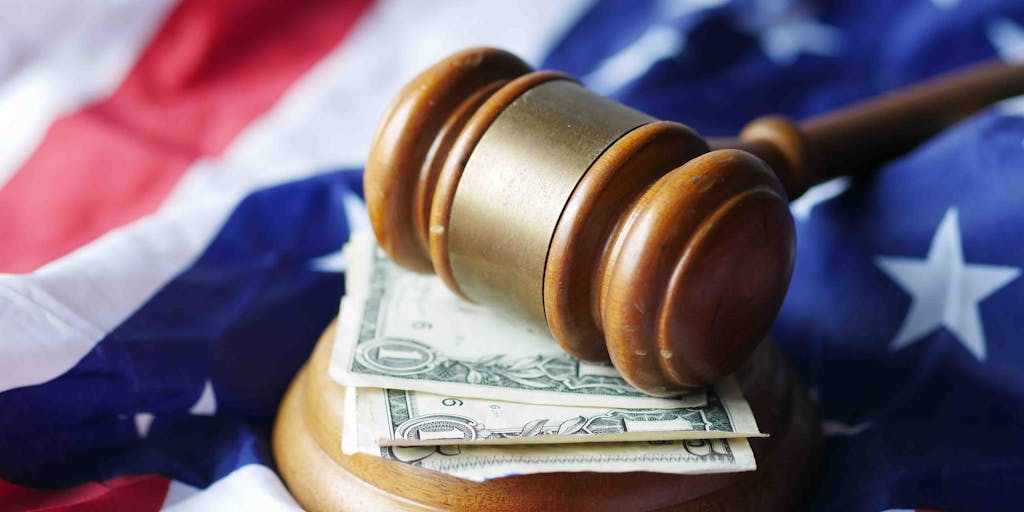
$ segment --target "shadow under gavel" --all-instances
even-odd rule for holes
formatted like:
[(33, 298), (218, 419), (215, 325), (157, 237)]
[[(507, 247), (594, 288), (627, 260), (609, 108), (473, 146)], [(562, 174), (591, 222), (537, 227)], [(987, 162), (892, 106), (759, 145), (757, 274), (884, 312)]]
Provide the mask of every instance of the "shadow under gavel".
[(1003, 98), (1024, 93), (1024, 67), (995, 62), (979, 65), (796, 124), (778, 116), (761, 117), (748, 124), (736, 139), (706, 140), (685, 125), (657, 119), (590, 92), (566, 74), (533, 70), (516, 56), (498, 49), (482, 48), (463, 51), (443, 60), (412, 80), (391, 104), (376, 134), (366, 166), (364, 188), (371, 221), (381, 247), (401, 266), (420, 272), (436, 272), (453, 291), (469, 300), (498, 308), (545, 327), (569, 354), (584, 360), (610, 360), (626, 380), (651, 395), (669, 395), (704, 385), (736, 369), (767, 334), (788, 289), (795, 253), (794, 225), (787, 203), (812, 185), (840, 175), (868, 171), (883, 160), (906, 151), (965, 116)]

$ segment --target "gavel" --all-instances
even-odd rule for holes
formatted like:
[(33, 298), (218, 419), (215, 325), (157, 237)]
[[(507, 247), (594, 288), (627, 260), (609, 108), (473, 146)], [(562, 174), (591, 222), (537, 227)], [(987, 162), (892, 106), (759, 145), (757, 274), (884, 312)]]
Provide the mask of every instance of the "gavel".
[(491, 306), (548, 330), (570, 356), (589, 361), (610, 360), (625, 380), (650, 395), (668, 396), (703, 386), (736, 369), (766, 335), (785, 298), (794, 263), (795, 233), (788, 202), (815, 184), (837, 176), (868, 171), (988, 104), (1024, 92), (1024, 67), (995, 62), (982, 64), (801, 122), (770, 115), (753, 120), (735, 139), (706, 140), (684, 124), (659, 120), (591, 92), (567, 74), (534, 70), (513, 54), (489, 47), (456, 52), (413, 79), (390, 105), (377, 131), (365, 169), (364, 188), (370, 219), (380, 245), (397, 264), (417, 272), (436, 272), (451, 290), (467, 300)]

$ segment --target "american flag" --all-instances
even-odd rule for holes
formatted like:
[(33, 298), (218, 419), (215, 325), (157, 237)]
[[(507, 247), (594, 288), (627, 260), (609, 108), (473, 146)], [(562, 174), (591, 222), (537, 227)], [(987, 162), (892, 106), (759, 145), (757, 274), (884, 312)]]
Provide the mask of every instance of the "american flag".
[[(0, 430), (0, 510), (299, 510), (276, 473), (268, 444), (272, 421), (283, 391), (332, 317), (344, 288), (343, 243), (366, 224), (360, 172), (376, 124), (390, 98), (417, 72), (455, 50), (482, 44), (507, 48), (539, 67), (568, 71), (594, 90), (659, 117), (688, 124), (707, 136), (735, 134), (748, 120), (768, 112), (803, 118), (984, 59), (1024, 60), (1024, 2), (985, 0), (824, 1), (774, 0), (423, 2), (394, 0), (331, 2), (160, 0), (5, 0), (0, 3)], [(953, 510), (1005, 511), (1024, 509), (1024, 225), (1024, 97), (989, 107), (866, 177), (828, 182), (793, 204), (799, 249), (791, 290), (773, 331), (819, 403), (827, 440), (824, 465), (807, 507), (815, 511)]]

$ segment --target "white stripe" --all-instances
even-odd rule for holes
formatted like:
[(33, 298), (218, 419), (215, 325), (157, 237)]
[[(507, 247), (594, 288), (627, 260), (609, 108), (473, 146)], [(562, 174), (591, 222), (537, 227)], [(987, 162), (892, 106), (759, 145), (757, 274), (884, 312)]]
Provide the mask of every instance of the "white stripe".
[(177, 274), (190, 265), (205, 248), (241, 198), (255, 188), (344, 164), (355, 165), (363, 160), (379, 115), (404, 82), (425, 66), (455, 50), (471, 45), (490, 44), (509, 48), (536, 62), (589, 3), (582, 0), (558, 3), (556, 8), (545, 0), (510, 2), (408, 3), (388, 0), (375, 7), (343, 44), (291, 89), (277, 106), (244, 131), (221, 159), (197, 162), (161, 212), (110, 233), (28, 275), (0, 275), (0, 391), (46, 382), (68, 371), (106, 335)]
[(301, 512), (302, 508), (297, 503), (274, 472), (264, 465), (252, 464), (241, 467), (202, 490), (176, 481), (171, 483), (162, 510), (166, 512), (200, 512), (232, 510), (257, 510), (265, 512), (283, 511), (294, 512)]
[(92, 349), (94, 345), (175, 275), (190, 264), (207, 245), (236, 203), (233, 197), (189, 208), (162, 212), (110, 233), (28, 275), (0, 275), (0, 393), (13, 388), (46, 382), (66, 372)]
[(542, 58), (590, 4), (590, 0), (575, 0), (555, 3), (545, 0), (506, 2), (482, 2), (471, 0), (452, 2), (408, 2), (389, 0), (377, 3), (343, 44), (328, 56), (288, 91), (274, 109), (248, 126), (217, 161), (203, 161), (191, 167), (164, 205), (171, 207), (229, 190), (251, 189), (343, 166), (361, 166), (368, 151), (373, 132), (388, 103), (408, 80), (433, 63), (458, 50), (479, 45), (498, 46), (513, 51), (534, 65)]
[(36, 0), (9, 0), (0, 4), (0, 81), (0, 132), (4, 135), (0, 148), (0, 186), (27, 159), (56, 119), (114, 91), (124, 78), (173, 3), (169, 0), (153, 0), (142, 2), (131, 0), (67, 0), (40, 2)]
[(202, 492), (202, 490), (194, 486), (176, 480), (172, 480), (169, 485), (164, 501), (162, 505), (162, 511), (170, 507), (186, 500)]

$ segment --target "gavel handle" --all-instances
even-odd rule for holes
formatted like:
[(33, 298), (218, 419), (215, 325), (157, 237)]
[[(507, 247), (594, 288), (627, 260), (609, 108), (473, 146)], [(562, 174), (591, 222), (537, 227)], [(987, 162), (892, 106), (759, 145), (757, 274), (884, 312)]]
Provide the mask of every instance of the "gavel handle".
[(734, 148), (749, 151), (766, 161), (778, 175), (791, 199), (795, 199), (811, 186), (838, 176), (869, 171), (887, 159), (902, 154), (958, 121), (979, 110), (1000, 100), (1024, 93), (1024, 65), (1013, 65), (998, 61), (990, 61), (953, 72), (797, 123), (778, 116), (767, 116), (756, 119), (747, 125), (737, 138), (709, 139), (712, 149)]

